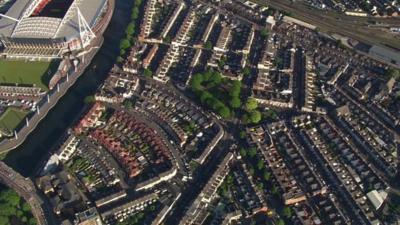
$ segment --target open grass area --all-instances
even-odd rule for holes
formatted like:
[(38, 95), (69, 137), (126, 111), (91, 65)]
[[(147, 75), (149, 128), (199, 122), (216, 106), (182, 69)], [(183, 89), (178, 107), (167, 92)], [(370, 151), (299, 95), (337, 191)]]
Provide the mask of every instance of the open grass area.
[(16, 61), (0, 60), (0, 83), (30, 85), (34, 85), (40, 87), (44, 90), (48, 90), (48, 84), (52, 76), (55, 72), (59, 64), (57, 60), (49, 62), (34, 62)]
[(0, 116), (0, 130), (2, 130), (7, 132), (11, 132), (16, 128), (29, 112), (27, 111), (22, 110), (10, 107), (1, 115)]

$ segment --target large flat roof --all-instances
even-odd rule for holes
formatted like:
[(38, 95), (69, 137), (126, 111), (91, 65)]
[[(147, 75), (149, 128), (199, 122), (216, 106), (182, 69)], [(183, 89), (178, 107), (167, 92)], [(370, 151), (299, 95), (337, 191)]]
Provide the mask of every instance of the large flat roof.
[[(9, 9), (5, 15), (16, 19), (20, 19), (21, 18), (26, 7), (30, 5), (32, 1), (33, 0), (17, 0)], [(2, 17), (1, 19), (0, 17), (0, 34), (6, 36), (6, 37), (10, 37), (17, 22), (9, 19), (7, 18)]]
[[(71, 16), (63, 22), (59, 19), (47, 17), (29, 17), (23, 18), (23, 14), (25, 10), (29, 5), (34, 3), (34, 0), (17, 0), (10, 8), (5, 15), (21, 21), (18, 22), (4, 17), (0, 18), (0, 35), (7, 37), (24, 38), (64, 38), (68, 40), (78, 37), (79, 33), (78, 17), (76, 10), (70, 7), (69, 11), (66, 16)], [(73, 6), (74, 4), (78, 7), (89, 26), (93, 27), (101, 12), (108, 0), (74, 0)], [(51, 20), (53, 24), (45, 23)], [(44, 30), (47, 32), (40, 32)]]

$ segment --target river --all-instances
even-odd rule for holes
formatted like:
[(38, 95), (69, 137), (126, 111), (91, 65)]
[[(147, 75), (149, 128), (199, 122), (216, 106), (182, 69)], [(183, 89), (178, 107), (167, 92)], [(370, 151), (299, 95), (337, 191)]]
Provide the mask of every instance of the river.
[(119, 40), (124, 36), (124, 28), (130, 20), (130, 9), (133, 5), (133, 1), (121, 0), (116, 0), (116, 5), (113, 17), (107, 29), (104, 34), (105, 39), (103, 45), (85, 72), (60, 100), (57, 104), (39, 124), (35, 130), (30, 134), (22, 145), (8, 153), (4, 160), (9, 165), (24, 176), (31, 176), (38, 165), (41, 161), (51, 150), (57, 143), (73, 123), (80, 115), (85, 106), (84, 99), (86, 96), (94, 94), (96, 90), (103, 82), (114, 63), (119, 53)]

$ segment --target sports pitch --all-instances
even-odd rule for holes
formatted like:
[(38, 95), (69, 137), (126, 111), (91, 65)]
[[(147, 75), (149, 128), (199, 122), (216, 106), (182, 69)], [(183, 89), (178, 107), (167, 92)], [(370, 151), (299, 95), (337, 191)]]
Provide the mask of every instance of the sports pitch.
[(0, 83), (5, 84), (10, 84), (33, 85), (47, 91), (48, 89), (48, 84), (52, 76), (57, 69), (59, 63), (58, 61), (44, 62), (34, 62), (16, 61), (0, 60)]

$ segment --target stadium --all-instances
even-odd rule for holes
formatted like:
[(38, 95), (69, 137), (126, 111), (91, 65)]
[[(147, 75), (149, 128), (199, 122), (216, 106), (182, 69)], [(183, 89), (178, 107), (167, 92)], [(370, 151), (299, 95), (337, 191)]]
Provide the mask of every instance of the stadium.
[(59, 58), (69, 54), (78, 55), (101, 43), (96, 37), (101, 37), (111, 18), (114, 5), (114, 0), (0, 0), (0, 2), (7, 2), (7, 8), (0, 15), (0, 57), (8, 59), (43, 60), (49, 60)]

